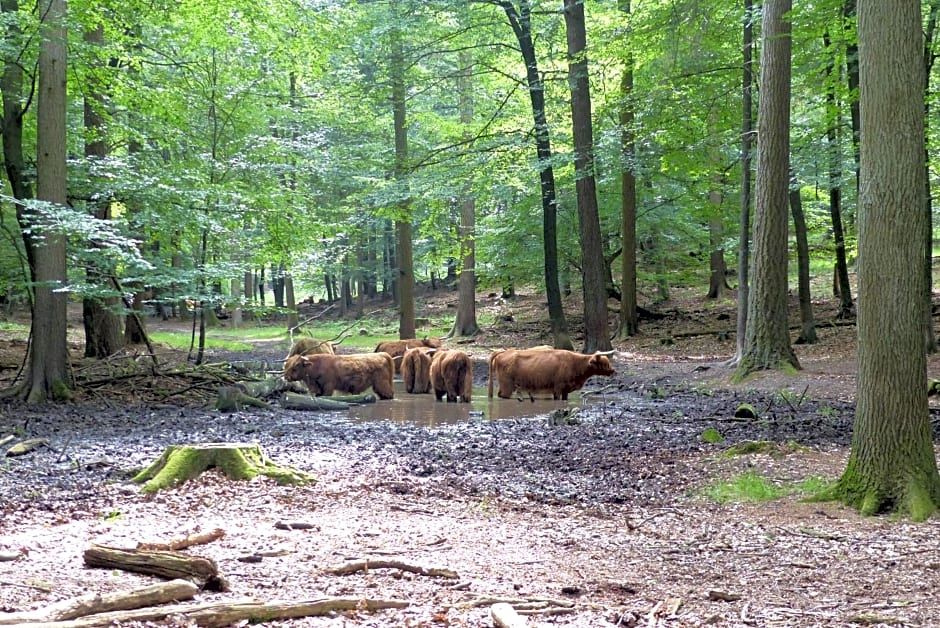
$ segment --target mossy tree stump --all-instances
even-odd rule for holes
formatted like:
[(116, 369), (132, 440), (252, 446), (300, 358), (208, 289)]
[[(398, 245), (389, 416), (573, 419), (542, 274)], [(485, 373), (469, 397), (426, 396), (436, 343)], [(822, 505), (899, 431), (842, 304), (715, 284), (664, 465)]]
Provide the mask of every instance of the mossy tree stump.
[(208, 443), (204, 444), (178, 445), (168, 447), (156, 461), (133, 478), (134, 482), (143, 483), (142, 492), (152, 493), (164, 488), (178, 485), (212, 468), (218, 469), (227, 477), (234, 480), (249, 480), (260, 474), (273, 478), (280, 484), (304, 484), (316, 481), (313, 476), (295, 469), (274, 464), (264, 453), (259, 445), (254, 443)]

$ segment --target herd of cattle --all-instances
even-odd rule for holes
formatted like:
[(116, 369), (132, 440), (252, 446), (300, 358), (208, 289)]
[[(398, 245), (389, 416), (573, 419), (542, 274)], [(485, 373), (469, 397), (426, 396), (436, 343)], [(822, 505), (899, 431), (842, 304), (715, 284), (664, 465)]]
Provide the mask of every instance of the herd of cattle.
[[(427, 338), (381, 342), (372, 353), (336, 354), (331, 342), (304, 338), (293, 344), (285, 364), (284, 376), (286, 380), (304, 382), (312, 395), (327, 396), (337, 392), (360, 394), (371, 387), (380, 400), (394, 398), (393, 380), (396, 372), (400, 372), (407, 393), (433, 393), (439, 402), (446, 396), (448, 402), (471, 402), (473, 378), (472, 360), (466, 352), (442, 347), (441, 340)], [(591, 376), (613, 376), (615, 371), (607, 353), (584, 354), (542, 346), (529, 349), (494, 350), (489, 359), (489, 381), (488, 396), (492, 398), (494, 381), (498, 384), (498, 397), (509, 399), (517, 391), (528, 394), (531, 400), (535, 394), (551, 394), (554, 399), (567, 400), (569, 393), (579, 390)]]

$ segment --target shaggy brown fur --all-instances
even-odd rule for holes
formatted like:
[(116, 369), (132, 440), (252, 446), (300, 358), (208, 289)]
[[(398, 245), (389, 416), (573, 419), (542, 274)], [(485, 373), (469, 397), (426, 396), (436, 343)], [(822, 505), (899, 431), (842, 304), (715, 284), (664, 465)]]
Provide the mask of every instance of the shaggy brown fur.
[(385, 352), (392, 356), (395, 360), (396, 372), (400, 372), (401, 359), (408, 348), (428, 348), (437, 349), (441, 347), (442, 343), (441, 339), (438, 339), (425, 337), (421, 339), (410, 339), (380, 342), (376, 347), (375, 352)]
[(446, 393), (448, 402), (471, 402), (473, 378), (471, 358), (465, 352), (458, 350), (444, 350), (438, 352), (433, 356), (430, 369), (431, 384), (436, 398), (440, 402)]
[(287, 358), (296, 355), (329, 354), (335, 354), (334, 345), (329, 341), (322, 341), (309, 337), (303, 337), (296, 341), (291, 348)]
[(438, 350), (434, 349), (414, 347), (406, 350), (401, 361), (400, 367), (402, 378), (407, 392), (421, 394), (431, 392), (430, 369), (432, 358), (432, 354)]
[(285, 366), (285, 379), (289, 381), (303, 381), (314, 396), (329, 396), (335, 391), (358, 395), (370, 387), (381, 400), (394, 398), (393, 379), (394, 366), (391, 356), (385, 353), (364, 353), (357, 354), (329, 355), (325, 354), (303, 355), (296, 355), (289, 358)]
[(524, 350), (508, 350), (493, 352), (489, 362), (490, 366), (488, 396), (492, 398), (494, 381), (498, 381), (499, 386), (498, 397), (510, 399), (515, 390), (528, 392), (531, 399), (534, 392), (551, 392), (554, 399), (567, 400), (570, 392), (580, 389), (586, 380), (595, 375), (610, 376), (614, 375), (615, 371), (608, 357), (601, 354), (586, 355), (570, 351), (552, 349), (537, 348)]

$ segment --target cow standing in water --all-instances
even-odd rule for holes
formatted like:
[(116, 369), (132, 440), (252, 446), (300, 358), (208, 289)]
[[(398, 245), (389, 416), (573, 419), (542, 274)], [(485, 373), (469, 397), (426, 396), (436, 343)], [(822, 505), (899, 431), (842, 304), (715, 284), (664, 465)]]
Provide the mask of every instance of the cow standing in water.
[(438, 350), (429, 348), (415, 347), (407, 350), (403, 355), (400, 366), (401, 375), (407, 392), (421, 394), (431, 392), (430, 370), (433, 354)]
[(490, 356), (488, 396), (493, 397), (494, 381), (499, 384), (498, 397), (509, 399), (516, 390), (529, 393), (530, 399), (534, 399), (533, 394), (551, 392), (553, 399), (567, 400), (569, 393), (580, 389), (588, 378), (595, 376), (612, 376), (616, 373), (607, 355), (599, 353), (587, 355), (565, 350), (540, 348), (496, 351)]
[(375, 348), (375, 352), (384, 352), (389, 354), (395, 362), (396, 372), (400, 371), (401, 360), (408, 349), (413, 348), (439, 349), (442, 345), (442, 341), (439, 339), (425, 337), (421, 339), (409, 339), (393, 341), (384, 341), (379, 343)]
[(392, 358), (386, 353), (363, 353), (357, 354), (330, 355), (326, 354), (304, 355), (294, 355), (286, 361), (284, 378), (288, 381), (303, 381), (314, 396), (328, 396), (337, 391), (353, 394), (359, 394), (371, 387), (379, 399), (392, 399), (394, 395), (393, 383), (394, 365)]
[(432, 359), (430, 372), (431, 384), (436, 398), (439, 402), (446, 395), (448, 402), (470, 402), (472, 395), (473, 373), (472, 362), (468, 354), (459, 350), (443, 350), (435, 353)]

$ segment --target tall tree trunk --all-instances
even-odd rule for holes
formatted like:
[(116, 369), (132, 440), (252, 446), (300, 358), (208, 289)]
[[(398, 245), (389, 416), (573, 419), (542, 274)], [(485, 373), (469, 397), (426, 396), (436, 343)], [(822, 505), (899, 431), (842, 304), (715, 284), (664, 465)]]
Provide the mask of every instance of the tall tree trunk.
[[(458, 305), (454, 324), (448, 335), (450, 337), (470, 337), (480, 333), (476, 315), (475, 231), (476, 200), (467, 191), (467, 196), (460, 202), (460, 222), (458, 226), (458, 235), (460, 246), (460, 269), (458, 279)], [(468, 130), (464, 132), (465, 139), (470, 139), (469, 127), (473, 121), (474, 110), (472, 76), (472, 59), (468, 50), (460, 53), (461, 72), (458, 76), (457, 83), (461, 122)]]
[[(925, 324), (925, 349), (928, 354), (936, 353), (938, 348), (933, 323), (932, 313), (933, 275), (932, 271), (933, 261), (933, 228), (931, 183), (929, 159), (929, 147), (925, 144), (925, 214), (927, 222), (927, 232), (925, 242), (925, 258), (923, 266), (926, 280), (924, 299), (924, 306), (926, 311)], [(930, 79), (936, 55), (933, 49), (940, 7), (938, 0), (931, 0), (928, 22), (925, 32), (923, 56), (924, 72), (924, 83), (923, 88), (925, 96), (924, 104), (925, 138), (929, 138), (930, 108)]]
[[(635, 116), (634, 79), (634, 60), (631, 38), (625, 45), (625, 55), (619, 91), (620, 103), (619, 110), (621, 162), (621, 287), (618, 338), (623, 339), (635, 335), (638, 331), (637, 294), (637, 238), (636, 229), (637, 207), (636, 180), (636, 149), (634, 125)], [(631, 0), (620, 0), (618, 9), (626, 15), (628, 22), (631, 11)]]
[[(415, 308), (414, 297), (415, 285), (413, 261), (413, 229), (411, 218), (410, 200), (406, 198), (399, 205), (399, 216), (395, 222), (398, 275), (397, 273), (399, 316), (399, 337), (403, 339), (414, 338), (416, 333), (415, 324)], [(396, 28), (392, 38), (392, 48), (390, 58), (390, 70), (392, 86), (392, 104), (395, 148), (394, 175), (401, 185), (407, 185), (406, 179), (408, 175), (408, 142), (406, 120), (406, 95), (404, 50), (401, 30)], [(399, 8), (397, 2), (393, 2), (393, 11), (397, 12)]]
[(751, 172), (753, 137), (753, 30), (754, 10), (752, 0), (744, 0), (743, 32), (742, 93), (741, 180), (741, 205), (739, 218), (738, 275), (736, 337), (736, 354), (730, 363), (736, 366), (744, 355), (749, 300), (750, 228), (751, 180)]
[[(100, 298), (85, 296), (83, 300), (83, 323), (85, 335), (85, 357), (103, 358), (115, 353), (125, 346), (121, 318), (118, 313), (121, 304), (118, 296)], [(108, 147), (104, 138), (105, 128), (102, 112), (105, 105), (102, 82), (92, 75), (85, 82), (84, 121), (86, 134), (85, 155), (92, 171), (98, 162), (108, 157)], [(113, 268), (91, 261), (85, 273), (90, 285), (95, 285), (109, 291), (115, 291)], [(93, 216), (99, 220), (111, 220), (111, 199), (106, 197), (96, 202), (92, 200)], [(84, 32), (84, 42), (95, 48), (101, 48), (104, 43), (104, 27), (100, 25)]]
[(839, 481), (821, 497), (839, 499), (859, 509), (863, 513), (902, 512), (917, 520), (927, 519), (940, 504), (940, 480), (933, 446), (926, 388), (926, 357), (923, 347), (924, 310), (922, 304), (925, 274), (910, 270), (921, 267), (925, 235), (924, 100), (920, 0), (859, 0), (858, 17), (861, 101), (861, 190), (859, 218), (858, 358), (857, 403), (853, 438), (848, 464)]
[(596, 190), (592, 118), (587, 53), (584, 0), (564, 0), (564, 9), (568, 47), (569, 85), (571, 92), (571, 111), (575, 156), (575, 172), (580, 239), (582, 255), (582, 280), (584, 323), (584, 353), (611, 350), (607, 310), (607, 291), (603, 250)]
[(754, 232), (753, 290), (750, 294), (744, 352), (734, 375), (739, 379), (758, 369), (799, 368), (799, 362), (791, 347), (788, 326), (787, 269), (788, 263), (788, 193), (790, 84), (791, 70), (791, 25), (784, 17), (791, 9), (791, 0), (767, 0), (763, 6), (762, 47), (760, 69), (760, 97), (758, 113), (758, 135), (759, 141)]
[(549, 129), (545, 109), (544, 85), (539, 71), (531, 29), (531, 8), (529, 0), (521, 0), (516, 3), (505, 0), (498, 0), (498, 4), (503, 8), (517, 38), (526, 68), (526, 79), (533, 113), (539, 170), (543, 219), (544, 272), (550, 322), (555, 348), (573, 349), (562, 304), (559, 276), (557, 241), (557, 202), (553, 168), (551, 164), (552, 154)]
[[(724, 234), (722, 209), (723, 197), (721, 187), (723, 175), (721, 169), (721, 156), (718, 144), (714, 144), (709, 149), (708, 166), (712, 173), (710, 177), (712, 185), (708, 195), (709, 217), (708, 223), (710, 252), (709, 257), (709, 263), (710, 277), (707, 298), (714, 299), (720, 299), (728, 286), (726, 275), (727, 267), (723, 248)], [(713, 137), (717, 137), (717, 114), (711, 113), (708, 120), (709, 134)]]
[[(65, 398), (69, 395), (68, 354), (66, 335), (68, 292), (59, 289), (66, 287), (66, 243), (63, 234), (45, 233), (43, 244), (34, 249), (35, 301), (31, 332), (30, 367), (26, 398), (31, 404)], [(40, 3), (42, 30), (39, 57), (37, 132), (37, 198), (63, 207), (67, 201), (66, 136), (66, 73), (67, 55), (66, 4), (64, 0), (47, 0)]]
[(801, 320), (801, 332), (796, 342), (800, 344), (815, 344), (817, 339), (812, 303), (810, 285), (810, 262), (806, 222), (801, 199), (799, 185), (795, 175), (791, 173), (791, 184), (789, 190), (789, 204), (793, 218), (795, 239), (797, 244), (798, 262), (798, 289)]
[(836, 258), (835, 268), (836, 272), (836, 285), (840, 304), (837, 318), (842, 319), (854, 317), (854, 305), (848, 271), (841, 203), (842, 196), (841, 171), (841, 154), (838, 130), (841, 126), (840, 108), (835, 89), (839, 76), (834, 60), (835, 56), (828, 33), (824, 32), (824, 45), (829, 54), (827, 68), (828, 79), (826, 92), (827, 110), (827, 141), (829, 148), (829, 209), (833, 230)]

